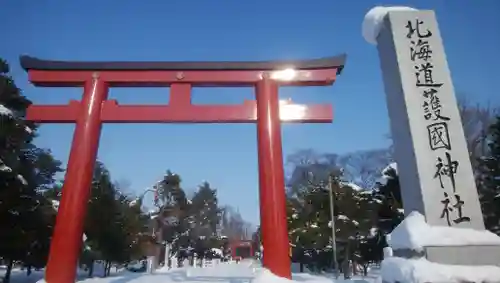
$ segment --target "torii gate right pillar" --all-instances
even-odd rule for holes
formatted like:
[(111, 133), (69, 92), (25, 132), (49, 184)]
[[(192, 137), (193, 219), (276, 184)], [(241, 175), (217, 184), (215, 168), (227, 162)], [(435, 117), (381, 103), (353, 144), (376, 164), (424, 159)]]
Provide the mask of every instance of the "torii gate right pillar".
[[(266, 245), (264, 245), (264, 250), (263, 265), (267, 267), (271, 266), (275, 266), (279, 276), (288, 277), (290, 273), (290, 263), (281, 259), (285, 254), (288, 258), (289, 243), (287, 226), (286, 211), (286, 198), (284, 193), (280, 192), (281, 188), (285, 187), (284, 180), (284, 176), (280, 118), (279, 113), (278, 87), (276, 82), (268, 78), (263, 78), (256, 86), (257, 114), (258, 118), (257, 123), (258, 158), (259, 168), (259, 191), (261, 227), (262, 239), (263, 243), (273, 243), (272, 252), (266, 252)], [(282, 215), (284, 210), (284, 217), (276, 217), (276, 215)]]

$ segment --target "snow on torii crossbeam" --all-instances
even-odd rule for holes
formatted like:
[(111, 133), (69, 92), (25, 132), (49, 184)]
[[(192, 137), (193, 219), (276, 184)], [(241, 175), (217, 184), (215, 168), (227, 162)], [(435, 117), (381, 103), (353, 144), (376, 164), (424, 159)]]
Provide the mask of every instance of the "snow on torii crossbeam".
[[(52, 242), (45, 280), (50, 283), (67, 283), (74, 282), (83, 229), (83, 225), (102, 124), (107, 123), (257, 123), (261, 227), (264, 252), (263, 264), (277, 275), (290, 278), (290, 261), (288, 253), (289, 245), (287, 228), (281, 132), (280, 122), (311, 123), (327, 123), (333, 121), (332, 105), (302, 105), (289, 103), (281, 104), (278, 97), (278, 89), (281, 85), (304, 86), (323, 86), (332, 84), (343, 69), (346, 55), (336, 57), (299, 61), (233, 62), (70, 62), (41, 60), (26, 56), (21, 57), (21, 65), (28, 72), (30, 81), (37, 86), (60, 87), (85, 87), (81, 101), (72, 101), (67, 105), (31, 105), (27, 111), (27, 120), (42, 123), (76, 123), (63, 191)], [(191, 100), (191, 90), (192, 86), (253, 86), (256, 90), (256, 100), (237, 105), (192, 105)], [(119, 105), (116, 100), (107, 100), (109, 87), (155, 87), (159, 86), (170, 87), (170, 100), (168, 105)]]

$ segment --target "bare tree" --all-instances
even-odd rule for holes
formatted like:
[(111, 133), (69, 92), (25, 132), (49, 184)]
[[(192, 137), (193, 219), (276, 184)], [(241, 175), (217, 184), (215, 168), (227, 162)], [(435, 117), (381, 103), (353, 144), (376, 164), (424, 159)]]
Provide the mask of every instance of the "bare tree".
[(251, 231), (251, 224), (244, 220), (239, 211), (228, 205), (227, 205), (222, 208), (221, 222), (222, 221), (221, 230), (222, 234), (232, 240), (237, 240), (248, 239), (250, 235)]
[(381, 170), (391, 161), (391, 155), (389, 149), (374, 149), (372, 150), (358, 151), (341, 156), (338, 163), (344, 170), (344, 177), (359, 185), (365, 189), (373, 189), (379, 177)]
[(471, 161), (472, 165), (475, 171), (478, 164), (478, 158), (487, 154), (487, 135), (489, 127), (494, 120), (496, 116), (500, 114), (499, 107), (492, 107), (489, 103), (485, 105), (470, 103), (466, 98), (462, 97), (458, 101), (458, 105), (461, 118)]
[(381, 171), (391, 160), (391, 152), (387, 149), (377, 149), (361, 151), (357, 151), (341, 155), (330, 153), (318, 154), (310, 148), (305, 150), (300, 150), (291, 155), (287, 159), (287, 164), (290, 166), (291, 172), (287, 177), (287, 184), (289, 197), (300, 190), (300, 188), (305, 186), (305, 173), (311, 172), (320, 179), (326, 180), (331, 172), (337, 170), (341, 171), (343, 180), (355, 183), (365, 189), (373, 189), (379, 177)]
[(321, 158), (321, 154), (318, 153), (312, 149), (301, 149), (292, 154), (288, 155), (286, 159), (286, 163), (295, 166), (293, 167), (300, 165), (308, 165), (318, 163), (318, 162)]
[[(393, 142), (388, 149), (377, 149), (361, 151), (357, 151), (343, 155), (333, 154), (321, 154), (311, 149), (307, 149), (299, 150), (287, 157), (287, 184), (290, 189), (292, 184), (297, 184), (304, 171), (327, 171), (333, 168), (342, 168), (344, 179), (355, 183), (366, 189), (373, 189), (378, 179), (383, 168), (388, 164), (393, 161)], [(488, 129), (496, 116), (500, 114), (500, 108), (491, 106), (490, 104), (483, 105), (470, 103), (464, 98), (458, 99), (458, 104), (471, 161), (474, 171), (477, 168), (478, 158), (487, 154), (487, 135)], [(391, 133), (386, 136), (392, 140)]]
[(133, 194), (131, 187), (131, 183), (128, 179), (124, 178), (119, 179), (119, 180), (114, 182), (114, 184), (118, 189), (121, 193), (126, 195)]

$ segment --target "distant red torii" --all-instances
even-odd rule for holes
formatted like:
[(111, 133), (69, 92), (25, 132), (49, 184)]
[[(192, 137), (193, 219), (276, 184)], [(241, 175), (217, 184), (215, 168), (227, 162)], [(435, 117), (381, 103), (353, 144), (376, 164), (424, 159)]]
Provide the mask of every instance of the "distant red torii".
[[(279, 276), (290, 278), (289, 242), (287, 228), (281, 132), (280, 122), (305, 123), (327, 123), (333, 121), (332, 105), (301, 105), (289, 103), (280, 104), (278, 97), (278, 87), (282, 85), (305, 86), (318, 86), (331, 85), (343, 69), (346, 55), (335, 57), (298, 61), (228, 62), (71, 62), (42, 60), (27, 56), (20, 57), (22, 67), (28, 72), (30, 81), (37, 86), (60, 87), (85, 87), (81, 101), (72, 101), (67, 105), (31, 105), (27, 112), (27, 120), (42, 123), (76, 123), (70, 155), (46, 273), (46, 282), (51, 283), (69, 283), (75, 281), (77, 263), (83, 230), (83, 224), (98, 147), (102, 123), (256, 123), (258, 145), (260, 208), (264, 266)], [(240, 105), (192, 105), (191, 100), (191, 90), (192, 86), (254, 86), (256, 90), (256, 101), (246, 101)], [(109, 87), (155, 87), (159, 86), (171, 87), (169, 105), (119, 105), (116, 100), (107, 100)]]

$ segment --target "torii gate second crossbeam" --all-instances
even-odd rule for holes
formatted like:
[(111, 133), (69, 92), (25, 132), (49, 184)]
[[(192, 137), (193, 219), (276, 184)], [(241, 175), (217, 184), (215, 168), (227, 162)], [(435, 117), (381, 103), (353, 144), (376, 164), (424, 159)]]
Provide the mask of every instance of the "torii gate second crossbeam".
[[(76, 268), (81, 245), (83, 226), (100, 136), (102, 123), (256, 123), (257, 127), (261, 229), (263, 246), (263, 265), (279, 276), (291, 278), (287, 224), (281, 132), (281, 122), (304, 123), (327, 123), (333, 121), (332, 105), (302, 105), (290, 103), (281, 104), (278, 97), (278, 87), (282, 85), (305, 86), (331, 85), (344, 67), (345, 55), (335, 57), (301, 61), (233, 62), (78, 62), (50, 61), (24, 56), (20, 59), (22, 67), (28, 72), (30, 81), (37, 86), (62, 87), (84, 87), (82, 101), (72, 101), (67, 105), (31, 105), (27, 112), (27, 120), (39, 123), (76, 123), (74, 135), (70, 154), (46, 272), (46, 282), (51, 283), (66, 283), (75, 282)], [(192, 105), (191, 100), (191, 90), (192, 86), (253, 86), (256, 90), (256, 101), (246, 101), (240, 105)], [(170, 87), (170, 100), (168, 105), (120, 105), (114, 100), (107, 100), (109, 87), (146, 87), (161, 86)]]

